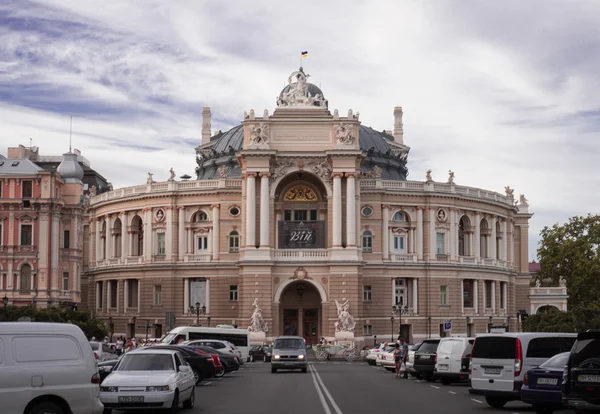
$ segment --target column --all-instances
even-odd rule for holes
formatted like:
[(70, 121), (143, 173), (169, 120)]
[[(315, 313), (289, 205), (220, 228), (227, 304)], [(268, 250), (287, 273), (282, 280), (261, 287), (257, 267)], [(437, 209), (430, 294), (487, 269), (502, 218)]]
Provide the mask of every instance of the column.
[(123, 280), (124, 288), (124, 312), (126, 312), (129, 307), (129, 279), (125, 279)]
[(342, 216), (341, 181), (341, 174), (337, 173), (332, 174), (333, 180), (333, 248), (341, 248), (342, 232)]
[(509, 260), (510, 261), (512, 266), (514, 267), (514, 224), (511, 222), (509, 227), (510, 231), (510, 233), (508, 238)]
[(213, 247), (212, 249), (213, 253), (212, 260), (219, 260), (220, 256), (220, 204), (212, 204), (213, 228), (212, 239)]
[(456, 260), (456, 253), (458, 246), (456, 242), (457, 228), (455, 220), (456, 220), (456, 212), (454, 209), (450, 209), (450, 233), (448, 237), (450, 243), (449, 254), (449, 260)]
[(111, 303), (112, 287), (112, 283), (108, 282), (107, 285), (107, 310), (111, 309), (110, 308)]
[[(279, 239), (279, 223), (282, 219), (282, 210), (280, 209), (276, 209), (275, 213), (276, 215), (275, 222), (275, 245), (276, 247)], [(322, 218), (319, 219), (322, 220)]]
[(212, 237), (214, 233), (212, 228), (209, 228), (208, 233), (208, 247), (207, 245), (208, 250), (208, 254), (212, 257), (213, 249), (213, 241)]
[(497, 314), (496, 303), (496, 281), (491, 281), (491, 304), (492, 314)]
[(435, 208), (430, 208), (428, 213), (429, 217), (429, 260), (431, 261), (436, 259), (436, 240), (435, 217)]
[(503, 292), (503, 300), (502, 307), (508, 315), (508, 283), (505, 282), (501, 284), (501, 288)]
[(254, 173), (248, 173), (246, 177), (246, 183), (247, 187), (246, 194), (246, 247), (250, 247), (255, 248), (256, 242), (256, 214), (255, 210), (256, 198), (256, 188), (255, 177)]
[(97, 218), (95, 222), (95, 237), (96, 263), (102, 260), (102, 252), (101, 245), (102, 247), (101, 238), (101, 230), (102, 228), (101, 223), (101, 219)]
[(356, 199), (355, 192), (356, 188), (355, 173), (346, 173), (346, 239), (347, 247), (352, 247), (356, 246)]
[(165, 242), (165, 256), (167, 261), (171, 261), (173, 258), (173, 207), (166, 207), (165, 210), (166, 219)]
[(101, 299), (101, 307), (105, 312), (108, 311), (108, 299), (105, 303), (105, 296), (107, 299), (107, 293), (108, 285), (107, 281), (103, 281), (102, 284), (102, 295), (100, 299)]
[(459, 297), (460, 301), (461, 311), (464, 315), (464, 298), (463, 300), (464, 294), (463, 295), (464, 289), (464, 280), (461, 279), (460, 286), (460, 293)]
[(59, 269), (58, 266), (59, 262), (60, 224), (60, 215), (59, 211), (55, 211), (52, 215), (52, 235), (51, 260), (51, 271), (52, 277), (51, 282), (51, 290), (59, 290), (59, 279), (62, 275), (62, 269), (59, 273)]
[(141, 302), (141, 280), (139, 279), (137, 279), (137, 310), (138, 314), (140, 312)]
[(473, 282), (473, 299), (474, 313), (476, 316), (479, 312), (478, 301), (478, 282), (479, 281), (475, 280)]
[(418, 279), (414, 278), (412, 280), (412, 291), (413, 289), (412, 295), (413, 301), (412, 305), (413, 308), (413, 312), (416, 316), (418, 313)]
[(194, 232), (192, 229), (188, 229), (187, 232), (188, 238), (187, 253), (192, 254), (196, 253), (195, 252), (195, 247)]
[(389, 260), (390, 244), (389, 216), (390, 206), (388, 205), (382, 205), (382, 229), (381, 233), (383, 237), (382, 238), (382, 260)]
[(184, 287), (184, 302), (183, 300), (184, 305), (183, 314), (187, 314), (189, 307), (189, 301), (190, 297), (189, 292), (189, 279), (185, 278), (183, 279)]
[(479, 213), (475, 213), (474, 217), (475, 223), (475, 233), (473, 239), (473, 248), (474, 256), (479, 259), (481, 255), (480, 248), (480, 215)]
[(152, 257), (152, 231), (153, 233), (152, 226), (152, 210), (150, 209), (145, 210), (143, 228), (144, 226), (144, 251), (143, 255), (144, 257), (144, 261), (151, 261)]
[(417, 207), (417, 241), (416, 245), (417, 249), (416, 251), (418, 260), (423, 260), (423, 207)]
[(507, 260), (508, 244), (507, 223), (506, 219), (505, 218), (502, 222), (502, 226), (501, 228), (503, 233), (502, 248), (501, 255), (501, 259), (506, 262)]
[(105, 236), (106, 244), (105, 259), (109, 259), (114, 257), (113, 250), (113, 241), (112, 228), (113, 220), (111, 216), (107, 216), (105, 220), (106, 226), (106, 232)]
[(269, 201), (270, 197), (269, 190), (269, 181), (270, 173), (260, 173), (261, 180), (260, 197), (260, 248), (270, 248), (270, 242), (269, 238), (270, 232), (270, 225), (269, 221), (270, 215), (270, 208)]
[[(455, 222), (455, 232), (452, 236), (455, 244), (455, 256), (454, 258), (457, 262), (459, 259), (459, 231), (460, 225), (459, 210), (455, 210), (454, 212)], [(467, 241), (467, 235), (465, 235), (464, 238), (464, 245), (465, 255), (468, 250)]]
[(185, 207), (178, 207), (178, 260), (183, 262), (186, 251), (185, 214)]
[(488, 256), (492, 258), (493, 259), (497, 259), (496, 252), (496, 239), (497, 235), (496, 228), (495, 218), (494, 216), (491, 220), (492, 223), (491, 228), (491, 237), (489, 245), (489, 252)]
[(121, 235), (121, 254), (122, 262), (125, 263), (127, 258), (130, 254), (128, 249), (129, 243), (128, 241), (130, 236), (129, 232), (128, 212), (122, 212), (121, 215), (122, 228), (121, 229), (122, 234)]

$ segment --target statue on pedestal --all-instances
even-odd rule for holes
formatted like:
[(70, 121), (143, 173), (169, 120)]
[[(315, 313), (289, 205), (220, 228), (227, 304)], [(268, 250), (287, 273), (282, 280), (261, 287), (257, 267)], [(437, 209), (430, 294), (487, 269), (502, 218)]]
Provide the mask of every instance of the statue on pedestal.
[(335, 302), (337, 307), (338, 313), (338, 320), (335, 324), (335, 332), (353, 332), (355, 328), (356, 323), (353, 317), (349, 312), (349, 300), (345, 299), (344, 298), (344, 302), (340, 304), (337, 300)]
[(250, 319), (251, 324), (247, 327), (249, 332), (264, 332), (264, 333), (268, 332), (268, 326), (262, 315), (262, 311), (258, 304), (259, 300), (256, 298), (253, 303), (254, 310), (252, 315)]

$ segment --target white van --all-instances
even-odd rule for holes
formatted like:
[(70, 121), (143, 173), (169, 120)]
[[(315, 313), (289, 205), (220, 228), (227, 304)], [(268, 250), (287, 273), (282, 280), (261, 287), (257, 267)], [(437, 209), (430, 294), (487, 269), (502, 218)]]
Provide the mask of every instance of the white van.
[(577, 334), (535, 332), (531, 333), (482, 334), (477, 336), (471, 353), (470, 374), (470, 394), (485, 396), (487, 404), (495, 408), (500, 408), (510, 401), (520, 400), (520, 392), (523, 381), (524, 374), (529, 370), (540, 365), (553, 356), (559, 353), (570, 351), (576, 339)]
[(448, 385), (453, 382), (467, 381), (469, 377), (468, 369), (472, 347), (475, 338), (451, 337), (441, 339), (438, 347), (433, 377), (440, 380), (444, 385)]
[(86, 337), (78, 326), (70, 324), (23, 322), (2, 322), (0, 326), (0, 399), (3, 413), (46, 414), (101, 414), (104, 408), (99, 399), (99, 377), (96, 359)]

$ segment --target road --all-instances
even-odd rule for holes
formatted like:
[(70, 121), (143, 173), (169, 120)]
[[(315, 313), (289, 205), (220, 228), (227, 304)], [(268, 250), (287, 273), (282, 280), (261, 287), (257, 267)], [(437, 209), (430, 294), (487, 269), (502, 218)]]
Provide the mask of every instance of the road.
[[(466, 385), (443, 386), (439, 383), (429, 383), (413, 379), (395, 379), (394, 375), (380, 368), (371, 367), (364, 363), (351, 363), (330, 361), (324, 362), (314, 361), (306, 374), (296, 371), (271, 374), (270, 364), (259, 362), (245, 365), (237, 372), (218, 380), (205, 381), (196, 391), (196, 406), (194, 410), (183, 410), (181, 413), (213, 414), (396, 414), (400, 412), (415, 414), (454, 414), (473, 413), (488, 414), (496, 412), (508, 414), (535, 413), (531, 406), (518, 402), (511, 402), (502, 409), (493, 409), (486, 404), (484, 398), (470, 395)], [(571, 414), (570, 409), (559, 413)]]

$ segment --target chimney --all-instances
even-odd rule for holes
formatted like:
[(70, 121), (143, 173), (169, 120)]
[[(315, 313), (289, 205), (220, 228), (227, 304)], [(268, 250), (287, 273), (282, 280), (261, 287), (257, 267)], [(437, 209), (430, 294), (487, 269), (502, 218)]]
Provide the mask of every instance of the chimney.
[(403, 136), (403, 122), (402, 118), (403, 116), (403, 112), (402, 107), (394, 107), (394, 130), (393, 134), (395, 142), (399, 144), (404, 145)]
[(211, 114), (210, 107), (203, 107), (202, 112), (202, 138), (201, 145), (208, 144), (210, 142), (211, 132)]

